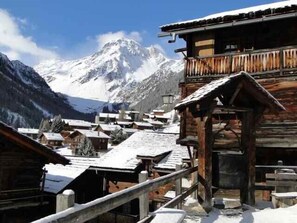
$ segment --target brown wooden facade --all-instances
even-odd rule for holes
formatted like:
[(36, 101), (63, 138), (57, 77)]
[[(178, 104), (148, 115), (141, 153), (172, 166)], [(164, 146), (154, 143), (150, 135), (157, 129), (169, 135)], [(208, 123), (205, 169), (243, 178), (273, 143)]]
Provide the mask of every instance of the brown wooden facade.
[[(259, 153), (258, 161), (271, 164), (278, 159), (282, 159), (281, 153), (288, 164), (296, 164), (296, 159), (286, 159), (290, 156), (297, 155), (297, 66), (297, 5), (283, 7), (233, 15), (224, 14), (225, 16), (196, 21), (172, 24), (161, 27), (161, 31), (168, 35), (177, 36), (185, 40), (186, 45), (185, 52), (185, 61), (184, 82), (180, 84), (181, 94), (181, 100), (212, 80), (243, 71), (248, 72), (287, 109), (278, 115), (265, 113), (262, 124), (257, 127), (257, 136), (256, 143)], [(197, 136), (196, 128), (197, 124), (190, 113), (185, 111), (181, 115), (181, 138), (188, 136)], [(216, 143), (217, 147), (228, 147), (229, 140)], [(273, 152), (267, 160), (267, 149)], [(282, 148), (287, 150), (290, 155), (281, 152)]]
[[(47, 135), (43, 134), (39, 137), (39, 139), (41, 144), (46, 145), (52, 148), (54, 148), (59, 147), (63, 145), (63, 141), (65, 140), (61, 139), (57, 140), (58, 139), (52, 139), (45, 136)], [(58, 134), (57, 132), (56, 134)]]
[[(30, 220), (37, 219), (33, 216), (41, 217), (31, 209), (42, 206), (42, 189), (43, 167), (48, 162), (66, 164), (70, 161), (65, 158), (52, 151), (48, 148), (40, 144), (34, 140), (17, 132), (8, 126), (0, 122), (0, 221), (9, 222), (12, 216), (17, 222), (25, 222), (25, 219)], [(21, 208), (27, 212), (22, 214), (18, 213)]]
[(80, 130), (75, 130), (75, 131), (66, 137), (65, 140), (70, 146), (70, 148), (73, 152), (74, 155), (76, 152), (77, 147), (82, 143), (85, 137), (87, 137), (91, 141), (94, 148), (97, 152), (108, 149), (108, 143), (109, 137), (106, 135), (99, 137), (101, 133), (102, 136), (104, 134), (101, 132), (96, 131), (96, 132), (98, 135), (97, 137), (93, 137), (84, 135), (83, 132), (78, 131)]

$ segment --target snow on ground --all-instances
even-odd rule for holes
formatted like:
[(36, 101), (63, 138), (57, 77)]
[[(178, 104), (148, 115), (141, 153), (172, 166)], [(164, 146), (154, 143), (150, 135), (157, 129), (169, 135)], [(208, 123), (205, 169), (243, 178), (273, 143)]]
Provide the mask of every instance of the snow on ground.
[(174, 133), (178, 134), (180, 131), (180, 123), (178, 122), (179, 123), (174, 123), (167, 126), (163, 129), (163, 132), (166, 133)]
[[(215, 208), (206, 216), (199, 216), (192, 213), (188, 213), (183, 223), (297, 223), (297, 205), (286, 208), (281, 208), (275, 209), (267, 208), (263, 210), (252, 209), (245, 211), (241, 214), (228, 216), (224, 214), (224, 210), (220, 210)], [(184, 205), (193, 205), (196, 201), (192, 199)]]

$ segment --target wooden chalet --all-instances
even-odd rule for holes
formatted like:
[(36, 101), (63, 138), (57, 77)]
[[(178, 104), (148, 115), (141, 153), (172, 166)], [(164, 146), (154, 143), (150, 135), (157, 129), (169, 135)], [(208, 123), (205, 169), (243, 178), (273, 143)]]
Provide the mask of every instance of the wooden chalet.
[(156, 120), (149, 120), (148, 123), (149, 123), (154, 126), (152, 127), (155, 129), (161, 129), (163, 127), (164, 123), (160, 121)]
[(17, 131), (1, 122), (0, 123), (0, 222), (28, 222), (41, 217), (47, 215), (43, 208), (48, 204), (43, 199), (43, 187), (44, 185), (42, 180), (44, 175), (43, 166), (47, 163), (55, 163), (66, 164), (69, 162), (66, 158), (54, 152), (49, 148), (26, 136), (17, 132)]
[(87, 129), (91, 130), (92, 128), (94, 123), (88, 122), (83, 120), (67, 119), (61, 119), (65, 122), (64, 129), (64, 130), (69, 131), (73, 131), (75, 129)]
[(112, 132), (116, 130), (117, 129), (121, 129), (121, 126), (117, 125), (109, 124), (100, 124), (93, 130), (97, 131), (102, 132), (109, 136), (111, 133)]
[[(204, 186), (200, 188), (204, 202), (206, 208), (211, 209), (212, 189), (213, 184), (216, 188), (233, 189), (240, 189), (242, 203), (255, 204), (255, 179), (256, 151), (255, 140), (256, 126), (261, 121), (264, 111), (272, 112), (276, 114), (286, 109), (266, 90), (253, 78), (248, 74), (244, 72), (240, 72), (211, 82), (198, 89), (198, 90), (181, 101), (175, 108), (181, 112), (186, 110), (191, 113), (194, 118), (197, 125), (196, 130), (198, 136), (196, 144), (192, 138), (180, 138), (178, 142), (189, 147), (191, 145), (198, 148), (198, 171), (201, 183)], [(230, 135), (223, 135), (229, 132), (234, 135), (237, 145), (225, 149), (225, 151), (219, 150), (214, 153), (215, 144), (221, 136), (227, 145), (226, 138), (230, 140)], [(219, 123), (214, 128), (215, 120), (219, 120)]]
[(99, 131), (76, 129), (78, 130), (73, 131), (70, 135), (67, 136), (65, 140), (70, 144), (70, 147), (73, 152), (73, 154), (76, 154), (76, 150), (79, 144), (83, 142), (84, 137), (86, 137), (91, 140), (93, 147), (94, 145), (94, 149), (98, 152), (101, 150), (107, 150), (108, 148), (108, 141), (110, 137), (104, 133)]
[[(106, 192), (113, 193), (132, 186), (139, 183), (138, 174), (143, 170), (147, 170), (151, 179), (170, 173), (175, 171), (176, 164), (185, 162), (189, 164), (190, 160), (189, 153), (181, 146), (176, 144), (177, 134), (161, 134), (153, 132), (144, 131), (140, 131), (135, 133), (123, 142), (101, 157), (97, 163), (92, 165), (91, 168), (95, 169), (99, 175), (103, 177), (106, 184)], [(172, 189), (172, 183), (163, 187), (161, 187), (156, 191), (149, 193), (151, 210), (153, 210), (156, 205), (165, 201), (164, 195), (168, 190)], [(138, 206), (138, 199), (136, 199), (131, 202), (117, 209), (117, 211), (126, 214), (135, 215), (136, 220), (139, 213)]]
[(154, 129), (154, 127), (151, 123), (145, 122), (133, 122), (133, 127), (134, 129), (143, 130), (147, 130)]
[(33, 139), (37, 139), (38, 138), (39, 130), (40, 129), (26, 128), (18, 128), (18, 132), (27, 136)]
[[(256, 130), (257, 164), (275, 164), (278, 159), (282, 159), (286, 165), (297, 165), (297, 158), (297, 86), (297, 0), (291, 0), (263, 5), (215, 14), (201, 18), (169, 24), (161, 26), (160, 36), (169, 36), (173, 38), (168, 42), (174, 42), (179, 37), (185, 41), (185, 48), (175, 50), (184, 54), (185, 67), (184, 74), (184, 81), (180, 84), (182, 100), (206, 84), (214, 80), (243, 71), (248, 73), (277, 99), (287, 109), (276, 115), (268, 112), (264, 114), (263, 120)], [(191, 136), (197, 136), (197, 125), (190, 111), (184, 110), (181, 114), (181, 124), (180, 129), (182, 139)], [(216, 147), (232, 147), (231, 143), (223, 142)]]
[(41, 144), (46, 145), (52, 148), (54, 148), (62, 146), (63, 144), (64, 139), (62, 135), (59, 133), (58, 133), (45, 132), (40, 135), (39, 140)]
[(164, 110), (153, 110), (153, 112), (152, 112), (154, 116), (158, 116), (156, 115), (161, 116), (162, 116), (166, 113), (165, 112)]

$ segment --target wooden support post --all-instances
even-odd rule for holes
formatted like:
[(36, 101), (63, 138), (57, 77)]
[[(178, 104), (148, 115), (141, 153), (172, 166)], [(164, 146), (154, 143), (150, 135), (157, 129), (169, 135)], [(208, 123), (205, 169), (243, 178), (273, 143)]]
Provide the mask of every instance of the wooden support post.
[(204, 200), (202, 205), (206, 212), (211, 211), (212, 207), (212, 145), (213, 141), (212, 128), (212, 119), (211, 114), (207, 116), (202, 118), (197, 118), (198, 130), (198, 138), (199, 142), (198, 155), (198, 168), (199, 180), (200, 182), (198, 188), (198, 192), (200, 196)]
[[(139, 197), (139, 220), (141, 220), (146, 217), (148, 216), (149, 210), (149, 194), (147, 193), (145, 193), (140, 196)], [(148, 180), (148, 172), (146, 171), (141, 171), (141, 173), (139, 175), (139, 183), (140, 183), (144, 182)]]
[[(180, 178), (176, 180), (175, 183), (175, 188), (176, 196), (180, 195), (182, 192), (182, 178)], [(176, 164), (176, 171), (178, 171), (182, 169), (182, 164)], [(182, 202), (180, 202), (177, 206), (178, 209), (181, 209), (182, 207)]]
[(56, 198), (56, 213), (67, 209), (74, 206), (75, 200), (75, 194), (73, 190), (65, 190), (62, 194), (58, 194)]
[[(198, 181), (198, 159), (194, 159), (194, 167), (197, 166), (197, 172), (193, 172), (192, 177), (192, 185), (195, 185)], [(197, 193), (197, 191), (194, 191), (192, 194), (192, 196), (195, 200), (196, 199), (198, 198)]]
[(256, 149), (255, 142), (255, 124), (254, 114), (251, 112), (244, 112), (242, 118), (241, 138), (241, 142), (245, 157), (245, 163), (242, 165), (246, 165), (246, 179), (243, 184), (240, 193), (241, 202), (246, 203), (250, 205), (254, 205), (255, 203), (255, 171), (256, 157), (255, 153)]

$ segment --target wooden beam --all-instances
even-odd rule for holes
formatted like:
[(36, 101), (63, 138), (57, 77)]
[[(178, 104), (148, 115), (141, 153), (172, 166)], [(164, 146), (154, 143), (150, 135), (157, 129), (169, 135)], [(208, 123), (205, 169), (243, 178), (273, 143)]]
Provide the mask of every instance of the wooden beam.
[(250, 205), (254, 205), (255, 203), (255, 171), (256, 157), (255, 153), (256, 149), (255, 142), (255, 125), (254, 114), (251, 112), (246, 112), (248, 113), (243, 113), (241, 131), (242, 131), (241, 136), (241, 142), (242, 146), (245, 156), (246, 160), (244, 164), (242, 165), (247, 165), (246, 178), (245, 182), (240, 191), (240, 195), (241, 201), (242, 203), (246, 203)]
[(197, 119), (197, 131), (199, 143), (198, 154), (198, 173), (201, 178), (201, 182), (198, 187), (198, 194), (202, 197), (204, 201), (202, 204), (203, 208), (208, 212), (212, 210), (212, 144), (213, 140), (212, 129), (212, 116), (210, 115), (205, 117)]
[(237, 87), (231, 98), (229, 102), (229, 105), (232, 105), (234, 101), (237, 96), (243, 85), (240, 83)]

